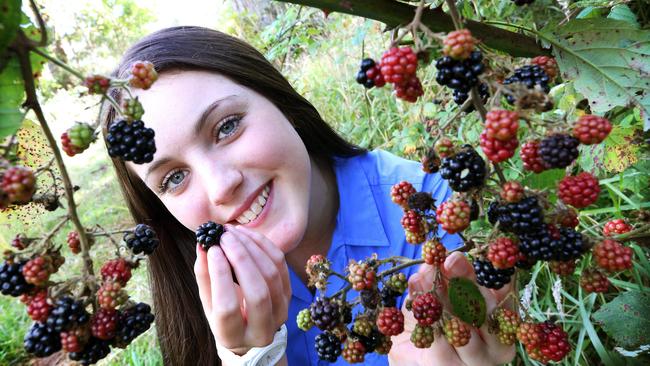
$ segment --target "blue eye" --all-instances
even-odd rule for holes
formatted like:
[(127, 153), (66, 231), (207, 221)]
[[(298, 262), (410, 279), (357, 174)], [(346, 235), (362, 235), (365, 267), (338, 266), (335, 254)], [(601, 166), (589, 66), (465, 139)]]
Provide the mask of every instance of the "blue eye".
[(239, 115), (234, 115), (228, 117), (219, 124), (216, 129), (215, 133), (217, 141), (232, 136), (238, 129), (242, 120), (243, 116)]
[(173, 192), (181, 185), (185, 178), (187, 174), (187, 172), (183, 170), (177, 169), (178, 170), (173, 170), (166, 175), (163, 179), (159, 186), (159, 193), (165, 193), (169, 191)]

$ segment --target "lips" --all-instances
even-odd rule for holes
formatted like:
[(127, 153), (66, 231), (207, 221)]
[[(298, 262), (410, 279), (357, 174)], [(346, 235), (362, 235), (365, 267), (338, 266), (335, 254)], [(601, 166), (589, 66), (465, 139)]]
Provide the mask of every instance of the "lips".
[(256, 196), (248, 208), (241, 213), (235, 220), (240, 224), (244, 225), (256, 219), (262, 211), (265, 206), (266, 205), (270, 190), (270, 186), (267, 184), (263, 189), (261, 193)]

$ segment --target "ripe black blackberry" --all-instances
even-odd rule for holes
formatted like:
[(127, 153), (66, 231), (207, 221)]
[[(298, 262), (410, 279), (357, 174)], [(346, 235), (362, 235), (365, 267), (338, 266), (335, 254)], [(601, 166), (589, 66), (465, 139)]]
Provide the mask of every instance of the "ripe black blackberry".
[(545, 227), (541, 227), (536, 230), (532, 230), (528, 232), (520, 233), (518, 236), (520, 242), (519, 247), (520, 251), (530, 260), (543, 260), (547, 261), (553, 259), (559, 243), (558, 241), (553, 239), (549, 230)]
[(110, 352), (110, 348), (109, 341), (102, 340), (95, 337), (91, 337), (80, 352), (74, 352), (68, 353), (68, 356), (71, 360), (80, 362), (83, 366), (94, 364), (100, 360), (106, 357)]
[(327, 361), (332, 363), (335, 362), (340, 355), (342, 351), (341, 343), (340, 339), (333, 334), (329, 332), (325, 332), (318, 334), (315, 338), (315, 347), (318, 355), (321, 360)]
[(310, 313), (312, 320), (317, 327), (322, 330), (329, 330), (337, 326), (341, 321), (341, 310), (339, 304), (335, 301), (322, 297), (318, 297), (310, 306)]
[(495, 269), (490, 261), (476, 259), (473, 263), (473, 266), (475, 271), (477, 282), (481, 286), (494, 289), (501, 289), (505, 284), (509, 283), (514, 272), (514, 268), (502, 269)]
[[(454, 90), (453, 93), (453, 99), (456, 104), (460, 106), (468, 99), (470, 95), (470, 91)], [(478, 87), (479, 95), (484, 104), (489, 96), (489, 89), (487, 83), (480, 83)], [(465, 111), (469, 113), (475, 109), (471, 104)]]
[(126, 243), (127, 247), (131, 249), (134, 254), (143, 253), (147, 255), (151, 254), (159, 245), (159, 240), (157, 239), (155, 231), (149, 226), (145, 224), (138, 224), (133, 231), (125, 234), (123, 239)]
[(465, 145), (461, 151), (450, 157), (443, 159), (440, 169), (440, 174), (442, 178), (447, 180), (453, 191), (460, 192), (465, 192), (473, 188), (482, 186), (486, 175), (486, 166), (484, 161), (476, 151), (469, 145)]
[(196, 231), (196, 239), (199, 244), (204, 251), (207, 251), (211, 246), (219, 244), (221, 236), (225, 231), (223, 226), (212, 221), (209, 221), (199, 226), (199, 227)]
[(557, 239), (558, 244), (554, 247), (553, 260), (562, 261), (567, 261), (578, 258), (587, 250), (587, 245), (583, 238), (582, 234), (570, 228), (560, 228), (560, 239)]
[(488, 220), (493, 224), (499, 221), (499, 228), (503, 231), (517, 233), (526, 233), (535, 231), (539, 229), (544, 225), (543, 210), (535, 196), (527, 197), (516, 203), (500, 204), (493, 202), (488, 208)]
[(538, 153), (544, 163), (551, 168), (564, 168), (571, 164), (578, 156), (579, 152), (578, 151), (579, 140), (572, 136), (561, 134), (554, 134), (543, 139), (539, 144)]
[(472, 198), (470, 206), (470, 221), (478, 220), (480, 212), (480, 208), (477, 200), (473, 198)]
[(125, 348), (136, 338), (150, 328), (151, 323), (154, 321), (154, 316), (151, 312), (151, 307), (145, 303), (139, 303), (121, 312), (118, 317), (118, 323), (115, 338), (112, 339), (112, 345), (121, 348)]
[(400, 296), (400, 293), (388, 286), (383, 286), (380, 292), (381, 303), (383, 307), (395, 307), (397, 302), (397, 297)]
[(479, 81), (478, 76), (485, 70), (482, 61), (483, 57), (480, 51), (476, 50), (470, 54), (470, 57), (464, 60), (456, 60), (448, 56), (445, 56), (437, 60), (436, 65), (438, 72), (436, 76), (436, 81), (441, 85), (447, 86), (454, 90), (468, 93), (472, 87), (478, 85)]
[[(527, 65), (515, 70), (513, 76), (506, 78), (503, 82), (504, 85), (516, 83), (523, 83), (528, 89), (532, 89), (538, 86), (544, 93), (548, 93), (550, 90), (548, 83), (550, 79), (548, 75), (539, 65)], [(510, 104), (514, 104), (516, 100), (512, 95), (506, 93), (506, 99)]]
[(90, 314), (85, 309), (82, 301), (73, 299), (72, 297), (67, 296), (63, 296), (56, 301), (55, 305), (46, 321), (47, 326), (55, 331), (59, 332), (68, 330), (78, 325), (84, 324), (90, 320)]
[(27, 352), (36, 356), (37, 357), (45, 357), (61, 350), (61, 345), (60, 332), (55, 331), (44, 324), (36, 322), (32, 326), (24, 338), (24, 347)]
[(384, 335), (379, 332), (377, 328), (373, 328), (369, 336), (365, 336), (357, 333), (351, 330), (351, 335), (359, 340), (364, 346), (366, 353), (370, 353), (373, 352), (384, 336)]
[(33, 285), (27, 283), (22, 273), (23, 266), (28, 262), (26, 261), (11, 263), (3, 262), (0, 268), (0, 291), (3, 295), (7, 295), (15, 297), (19, 296), (27, 292), (33, 288)]
[(109, 127), (106, 141), (110, 157), (118, 157), (125, 161), (132, 161), (136, 164), (141, 164), (151, 162), (156, 149), (154, 137), (155, 135), (154, 130), (150, 128), (146, 128), (143, 121), (139, 120), (134, 121), (129, 124), (126, 120), (119, 120)]

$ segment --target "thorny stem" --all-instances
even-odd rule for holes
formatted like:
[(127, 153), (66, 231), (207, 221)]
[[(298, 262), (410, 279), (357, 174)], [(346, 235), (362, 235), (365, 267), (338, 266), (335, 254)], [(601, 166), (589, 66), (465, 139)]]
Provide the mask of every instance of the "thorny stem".
[(33, 0), (30, 0), (30, 6), (37, 20), (39, 27), (41, 37), (39, 42), (34, 44), (33, 41), (31, 43), (36, 47), (42, 47), (46, 46), (47, 42), (47, 31), (44, 20), (43, 20), (42, 16), (39, 11), (37, 6)]
[[(18, 57), (24, 82), (26, 96), (26, 100), (23, 105), (25, 109), (30, 109), (35, 113), (38, 120), (51, 148), (62, 178), (64, 185), (65, 194), (68, 202), (68, 215), (79, 234), (82, 252), (84, 277), (87, 278), (94, 277), (93, 263), (89, 253), (89, 242), (76, 210), (73, 186), (55, 139), (50, 129), (38, 100), (33, 77), (33, 72), (29, 56), (29, 51), (34, 49), (30, 45), (26, 36), (21, 30), (12, 45)], [(89, 289), (93, 298), (97, 289), (95, 281), (90, 281)]]
[(63, 219), (49, 232), (41, 239), (41, 243), (45, 243), (51, 239), (60, 229), (63, 225), (67, 223), (70, 218), (69, 215), (65, 215)]

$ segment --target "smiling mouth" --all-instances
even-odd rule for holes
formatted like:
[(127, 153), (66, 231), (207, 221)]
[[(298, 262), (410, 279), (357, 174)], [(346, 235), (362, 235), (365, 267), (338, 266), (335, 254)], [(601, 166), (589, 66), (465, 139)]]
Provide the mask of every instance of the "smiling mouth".
[(270, 185), (267, 185), (262, 191), (254, 200), (250, 207), (246, 210), (235, 220), (240, 224), (244, 225), (256, 219), (260, 214), (267, 203), (269, 195), (270, 189)]

